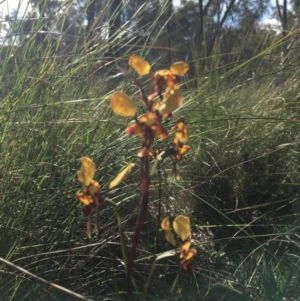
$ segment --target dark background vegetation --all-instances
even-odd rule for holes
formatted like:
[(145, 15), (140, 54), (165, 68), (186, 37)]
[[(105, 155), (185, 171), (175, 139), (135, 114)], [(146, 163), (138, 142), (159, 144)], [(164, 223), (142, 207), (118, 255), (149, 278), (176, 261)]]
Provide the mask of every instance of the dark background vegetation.
[[(183, 116), (189, 124), (191, 150), (179, 167), (182, 181), (170, 181), (168, 177), (172, 166), (168, 160), (161, 166), (163, 215), (187, 214), (192, 220), (194, 243), (198, 251), (193, 273), (181, 275), (181, 289), (172, 294), (168, 293), (177, 272), (176, 260), (164, 260), (157, 266), (149, 288), (148, 300), (300, 300), (299, 261), (300, 257), (299, 154), (300, 107), (299, 66), (299, 24), (300, 0), (287, 1), (249, 0), (165, 1), (78, 0), (68, 1), (34, 0), (25, 14), (15, 10), (2, 25), (0, 64), (0, 145), (1, 149), (0, 222), (0, 256), (38, 276), (95, 300), (125, 300), (125, 278), (117, 225), (112, 208), (104, 206), (100, 213), (100, 234), (88, 240), (85, 235), (85, 219), (75, 195), (81, 188), (76, 179), (80, 156), (90, 156), (97, 165), (97, 179), (104, 188), (127, 163), (137, 161), (138, 140), (123, 133), (129, 120), (114, 117), (109, 107), (109, 98), (113, 90), (123, 90), (138, 100), (138, 89), (118, 73), (117, 66), (127, 67), (128, 55), (135, 52), (152, 63), (155, 70), (166, 68), (177, 60), (189, 62), (190, 70), (182, 82), (186, 102), (174, 115)], [(152, 179), (150, 211), (140, 242), (133, 278), (137, 299), (148, 276), (151, 263), (157, 254), (170, 249), (161, 234), (156, 241), (158, 192), (158, 174)], [(0, 262), (0, 300), (76, 300), (76, 298), (37, 281)], [(121, 215), (129, 244), (134, 227), (140, 196), (137, 169), (121, 187), (110, 193), (109, 197), (122, 205)], [(259, 25), (266, 16), (277, 18), (281, 25), (278, 31)], [(157, 141), (157, 147), (163, 148), (167, 142)], [(150, 82), (142, 79), (146, 89)]]

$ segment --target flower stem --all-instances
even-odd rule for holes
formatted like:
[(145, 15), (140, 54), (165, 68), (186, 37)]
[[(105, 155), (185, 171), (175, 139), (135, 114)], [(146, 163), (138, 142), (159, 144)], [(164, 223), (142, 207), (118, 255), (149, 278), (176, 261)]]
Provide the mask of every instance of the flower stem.
[(136, 226), (134, 234), (132, 240), (128, 265), (127, 281), (127, 285), (128, 299), (132, 300), (131, 274), (132, 274), (133, 263), (138, 242), (142, 228), (146, 219), (148, 206), (149, 196), (149, 186), (150, 182), (149, 171), (149, 161), (148, 156), (143, 156), (140, 160), (140, 171), (141, 183), (142, 197)]

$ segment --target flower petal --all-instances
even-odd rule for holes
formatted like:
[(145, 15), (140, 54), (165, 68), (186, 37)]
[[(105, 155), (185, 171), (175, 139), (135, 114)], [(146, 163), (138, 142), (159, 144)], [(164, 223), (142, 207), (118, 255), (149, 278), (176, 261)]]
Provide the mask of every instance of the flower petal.
[(169, 230), (171, 229), (170, 222), (170, 217), (166, 217), (162, 220), (161, 224), (161, 228), (164, 230)]
[(170, 68), (171, 72), (175, 75), (180, 76), (184, 76), (189, 69), (189, 65), (182, 61), (178, 61), (178, 62), (173, 63)]
[(173, 223), (173, 227), (176, 233), (178, 234), (182, 241), (184, 241), (190, 237), (191, 235), (190, 219), (188, 217), (181, 215), (180, 215), (176, 217)]
[(127, 134), (140, 136), (142, 137), (144, 132), (142, 128), (139, 124), (136, 123), (131, 125), (126, 129), (126, 132)]
[(186, 142), (188, 139), (188, 129), (187, 124), (184, 119), (185, 118), (181, 118), (177, 120), (174, 127), (175, 131), (175, 135), (178, 139), (178, 140), (182, 142)]
[(129, 58), (129, 65), (141, 76), (146, 75), (150, 73), (151, 66), (150, 65), (147, 61), (140, 57), (135, 54), (131, 54)]
[(165, 232), (165, 237), (168, 242), (174, 246), (176, 245), (176, 242), (174, 238), (173, 234), (171, 230), (170, 223), (170, 217), (167, 217), (163, 219), (161, 223), (161, 227)]
[(172, 142), (172, 145), (175, 146), (180, 147), (181, 144), (182, 146), (182, 144), (178, 138), (176, 137), (175, 137)]
[(155, 72), (155, 76), (158, 77), (158, 76), (163, 77), (170, 77), (168, 76), (172, 77), (173, 76), (172, 72), (168, 69), (160, 69), (162, 70), (157, 70), (159, 71)]
[(131, 171), (133, 166), (134, 166), (134, 163), (130, 163), (125, 169), (118, 174), (114, 180), (110, 183), (109, 188), (110, 189), (114, 188), (115, 187), (125, 180), (129, 175)]
[(77, 172), (78, 181), (82, 183), (84, 186), (88, 186), (91, 182), (95, 174), (96, 168), (95, 164), (90, 158), (86, 157), (82, 157), (80, 160), (82, 165), (81, 170)]
[(165, 69), (157, 71), (155, 74), (154, 74), (152, 79), (152, 83), (155, 89), (158, 93), (162, 93), (162, 91), (166, 86), (171, 88), (178, 84), (176, 78), (171, 71), (172, 70)]
[(81, 202), (86, 205), (89, 205), (93, 203), (93, 200), (91, 196), (84, 195), (83, 193), (78, 193), (76, 196), (77, 199)]
[(136, 114), (137, 110), (136, 106), (129, 96), (121, 92), (114, 92), (111, 97), (110, 100), (111, 107), (114, 112), (115, 113), (122, 116), (129, 117), (134, 117)]
[(88, 194), (92, 196), (94, 196), (96, 194), (100, 192), (100, 185), (96, 180), (92, 180), (90, 183), (90, 185), (86, 187), (87, 194)]
[(189, 249), (191, 245), (191, 241), (186, 241), (188, 242), (183, 243), (180, 250), (180, 258), (185, 258), (186, 260), (186, 256), (188, 253)]
[(145, 124), (147, 126), (151, 126), (156, 123), (158, 122), (158, 118), (156, 114), (152, 112), (148, 112), (148, 113), (143, 114), (140, 118), (138, 122), (140, 123), (138, 124)]
[(179, 156), (180, 154), (181, 156), (186, 153), (186, 152), (190, 150), (190, 146), (188, 145), (182, 145), (178, 150), (177, 152)]
[(164, 139), (168, 136), (168, 131), (163, 127), (161, 126), (163, 125), (153, 125), (151, 128), (153, 132), (155, 137), (159, 138)]
[(179, 88), (173, 89), (171, 89), (167, 88), (165, 93), (164, 96), (163, 103), (159, 109), (160, 114), (162, 115), (166, 114), (171, 113), (181, 106), (183, 102), (183, 97), (181, 92)]
[(185, 257), (186, 262), (187, 261), (191, 259), (191, 258), (197, 254), (197, 250), (195, 249), (190, 249), (187, 253)]

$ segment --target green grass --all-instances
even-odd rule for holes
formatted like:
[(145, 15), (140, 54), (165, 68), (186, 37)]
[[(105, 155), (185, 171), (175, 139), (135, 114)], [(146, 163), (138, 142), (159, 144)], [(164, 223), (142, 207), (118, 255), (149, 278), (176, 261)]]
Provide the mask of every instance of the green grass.
[[(191, 216), (197, 253), (193, 274), (183, 274), (180, 280), (182, 290), (172, 294), (168, 293), (178, 271), (175, 260), (162, 260), (157, 266), (149, 287), (148, 300), (284, 300), (299, 300), (299, 251), (300, 247), (299, 210), (299, 111), (299, 69), (295, 62), (279, 73), (287, 80), (276, 87), (270, 83), (278, 76), (279, 44), (274, 43), (259, 55), (266, 61), (275, 59), (273, 65), (262, 68), (253, 78), (246, 80), (254, 59), (243, 62), (225, 75), (217, 68), (218, 56), (214, 68), (204, 75), (198, 69), (196, 78), (185, 78), (185, 105), (173, 115), (185, 117), (189, 124), (191, 150), (180, 166), (182, 182), (174, 182), (167, 180), (172, 166), (167, 161), (162, 164), (162, 188), (163, 216), (181, 214)], [(76, 172), (80, 167), (78, 159), (83, 156), (92, 157), (97, 166), (97, 179), (104, 188), (127, 163), (137, 161), (138, 139), (128, 137), (124, 132), (129, 120), (113, 116), (109, 106), (109, 97), (113, 91), (121, 89), (129, 94), (137, 93), (137, 89), (125, 78), (110, 78), (116, 71), (116, 63), (126, 67), (128, 54), (138, 49), (148, 54), (148, 45), (126, 45), (120, 58), (107, 57), (110, 44), (117, 44), (117, 37), (112, 37), (110, 41), (86, 41), (81, 28), (69, 51), (62, 49), (62, 39), (52, 40), (50, 34), (41, 41), (34, 35), (25, 37), (16, 45), (15, 35), (11, 36), (2, 47), (1, 60), (0, 140), (1, 144), (0, 256), (36, 275), (94, 300), (124, 300), (126, 291), (124, 269), (116, 219), (110, 206), (104, 206), (100, 213), (100, 233), (89, 240), (85, 235), (85, 218), (74, 195), (82, 188), (76, 179)], [(76, 300), (75, 296), (44, 284), (12, 267), (0, 263), (0, 300)], [(141, 295), (154, 256), (169, 249), (161, 234), (155, 242), (158, 189), (158, 178), (156, 173), (152, 181), (150, 212), (140, 241), (137, 261), (132, 275), (136, 296)], [(110, 193), (109, 197), (120, 203), (125, 234), (130, 241), (134, 229), (140, 196), (137, 170), (121, 187)], [(195, 59), (188, 63), (197, 65), (199, 59), (195, 52)], [(159, 141), (158, 145), (163, 147), (166, 143)], [(165, 68), (164, 61), (156, 59)], [(155, 40), (161, 39), (159, 31)], [(35, 30), (41, 27), (38, 21)]]

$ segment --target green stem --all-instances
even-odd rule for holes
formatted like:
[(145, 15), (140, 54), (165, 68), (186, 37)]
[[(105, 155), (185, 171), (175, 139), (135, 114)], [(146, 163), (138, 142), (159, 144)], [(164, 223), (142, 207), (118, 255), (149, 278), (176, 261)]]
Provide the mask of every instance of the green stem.
[(151, 266), (151, 268), (146, 282), (144, 288), (143, 294), (142, 301), (146, 300), (147, 292), (149, 286), (154, 270), (156, 266), (156, 264), (159, 260), (170, 257), (174, 257), (175, 254), (174, 250), (169, 250), (171, 251), (167, 251), (157, 256), (155, 260), (153, 262)]
[(152, 276), (153, 273), (156, 266), (156, 264), (157, 260), (158, 262), (157, 257), (152, 264), (151, 267), (147, 280), (145, 284), (142, 298), (142, 301), (146, 300), (147, 293), (148, 287), (150, 283)]
[(178, 271), (175, 279), (171, 288), (170, 292), (171, 294), (174, 293), (175, 290), (178, 285), (179, 282), (181, 277), (181, 268), (179, 263), (178, 267)]
[(128, 254), (126, 244), (126, 238), (123, 230), (121, 217), (119, 211), (119, 207), (111, 200), (107, 198), (106, 197), (105, 201), (114, 207), (115, 212), (118, 224), (119, 231), (120, 235), (120, 239), (121, 247), (124, 263), (125, 268), (126, 276), (128, 276)]

